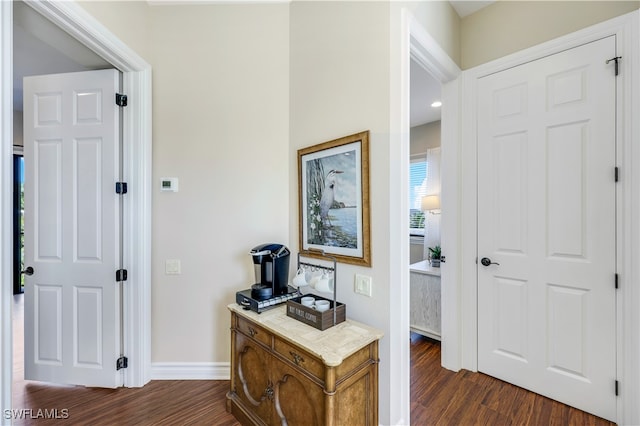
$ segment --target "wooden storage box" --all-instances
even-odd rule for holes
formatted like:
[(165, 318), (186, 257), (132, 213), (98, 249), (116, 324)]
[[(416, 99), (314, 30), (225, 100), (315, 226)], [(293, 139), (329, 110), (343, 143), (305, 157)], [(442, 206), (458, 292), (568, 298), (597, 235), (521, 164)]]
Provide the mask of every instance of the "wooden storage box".
[[(329, 299), (315, 295), (307, 295), (313, 297), (317, 300), (326, 300), (330, 302), (330, 308), (324, 312), (320, 312), (311, 307), (302, 305), (300, 301), (303, 296), (296, 297), (291, 299), (286, 302), (286, 315), (300, 321), (317, 329), (324, 330), (333, 326), (334, 312), (334, 301)], [(346, 305), (336, 301), (337, 308), (336, 317), (336, 325), (346, 320)]]

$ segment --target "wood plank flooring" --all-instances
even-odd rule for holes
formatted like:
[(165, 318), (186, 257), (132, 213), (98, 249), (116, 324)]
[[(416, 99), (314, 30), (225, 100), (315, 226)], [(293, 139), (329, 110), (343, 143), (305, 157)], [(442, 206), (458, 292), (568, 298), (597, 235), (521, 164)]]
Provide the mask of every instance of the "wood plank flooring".
[(611, 426), (613, 423), (499, 380), (481, 373), (474, 373), (464, 370), (456, 373), (440, 367), (440, 343), (411, 332), (411, 423), (415, 425), (577, 425)]
[[(229, 385), (229, 381), (153, 381), (141, 388), (100, 389), (46, 384), (24, 380), (22, 363), (23, 349), (22, 327), (18, 326), (14, 328), (14, 373), (13, 396), (14, 417), (23, 417), (14, 420), (15, 425), (205, 425), (235, 426), (239, 424), (225, 409), (225, 396)], [(411, 424), (419, 425), (612, 425), (606, 421), (482, 374), (465, 371), (454, 373), (440, 367), (440, 343), (411, 333)], [(22, 323), (22, 296), (14, 296), (14, 322)], [(57, 413), (58, 419), (44, 419), (45, 412), (38, 410), (48, 410), (49, 415)], [(7, 422), (3, 415), (2, 425)]]

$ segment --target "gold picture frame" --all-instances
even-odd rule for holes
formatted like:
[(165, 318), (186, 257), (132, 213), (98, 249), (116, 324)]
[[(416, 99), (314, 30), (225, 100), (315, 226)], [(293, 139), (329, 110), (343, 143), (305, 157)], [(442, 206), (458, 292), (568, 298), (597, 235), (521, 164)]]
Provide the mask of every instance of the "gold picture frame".
[(369, 130), (298, 150), (299, 212), (299, 250), (307, 252), (322, 251), (336, 258), (338, 262), (371, 267), (369, 184)]

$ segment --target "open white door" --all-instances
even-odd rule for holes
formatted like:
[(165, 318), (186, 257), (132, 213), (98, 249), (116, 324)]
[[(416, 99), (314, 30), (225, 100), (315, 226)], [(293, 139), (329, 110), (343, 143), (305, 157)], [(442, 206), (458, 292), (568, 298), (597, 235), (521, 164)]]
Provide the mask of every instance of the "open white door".
[(28, 77), (24, 78), (25, 214), (25, 266), (32, 268), (25, 278), (25, 379), (100, 387), (122, 386), (122, 373), (115, 369), (120, 352), (120, 295), (116, 274), (120, 260), (120, 197), (114, 192), (120, 171), (120, 149), (119, 108), (114, 102), (120, 79), (117, 69)]
[(606, 61), (616, 56), (616, 39), (612, 36), (478, 79), (478, 370), (610, 420), (616, 421), (616, 227), (615, 138), (616, 88), (615, 63)]

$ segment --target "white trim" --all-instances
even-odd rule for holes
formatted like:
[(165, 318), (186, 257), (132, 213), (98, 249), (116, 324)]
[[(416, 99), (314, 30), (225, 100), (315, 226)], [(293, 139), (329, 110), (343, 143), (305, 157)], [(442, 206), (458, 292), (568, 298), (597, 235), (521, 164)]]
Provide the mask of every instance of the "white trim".
[(617, 34), (618, 55), (623, 56), (620, 66), (620, 74), (617, 94), (622, 111), (618, 118), (618, 138), (617, 163), (621, 168), (621, 176), (617, 209), (618, 213), (618, 270), (620, 274), (620, 289), (618, 293), (618, 330), (618, 376), (621, 381), (621, 397), (618, 402), (618, 424), (640, 424), (640, 407), (637, 403), (640, 399), (640, 329), (640, 264), (637, 260), (640, 255), (640, 227), (638, 221), (640, 214), (640, 150), (636, 143), (640, 134), (640, 125), (637, 118), (640, 111), (640, 80), (638, 76), (640, 69), (640, 13), (637, 11), (622, 17)]
[(152, 363), (151, 368), (151, 376), (152, 380), (230, 380), (230, 362), (164, 362), (162, 363)]
[(13, 195), (13, 145), (13, 108), (12, 101), (13, 97), (12, 40), (12, 2), (0, 1), (0, 131), (0, 279), (0, 330), (1, 334), (0, 347), (0, 380), (2, 385), (0, 389), (0, 412), (4, 413), (6, 409), (11, 409), (12, 393), (13, 347), (12, 319), (13, 269), (13, 212), (12, 207)]
[[(456, 329), (458, 315), (457, 306), (457, 281), (458, 257), (454, 252), (458, 250), (457, 229), (458, 196), (452, 195), (457, 193), (457, 163), (459, 138), (458, 133), (458, 110), (459, 102), (458, 77), (461, 73), (460, 69), (441, 47), (408, 10), (403, 9), (403, 19), (407, 21), (403, 28), (403, 37), (409, 36), (408, 52), (403, 50), (402, 64), (405, 68), (401, 78), (409, 78), (410, 59), (412, 59), (443, 85), (442, 98), (443, 102), (441, 128), (441, 180), (443, 184), (441, 191), (442, 214), (441, 219), (441, 244), (446, 260), (441, 273), (443, 285), (442, 298), (442, 349), (441, 362), (444, 367), (454, 370), (459, 370), (459, 346), (456, 334), (449, 331)], [(402, 299), (408, 301), (409, 277), (402, 277)], [(403, 115), (400, 134), (409, 138), (410, 132), (406, 119)], [(409, 102), (410, 94), (409, 82), (406, 82), (406, 92), (402, 92), (403, 102)], [(406, 140), (402, 143), (409, 146), (410, 141)], [(401, 311), (408, 315), (409, 309)]]
[(617, 155), (622, 174), (618, 194), (618, 269), (621, 281), (618, 296), (617, 340), (618, 344), (618, 376), (622, 387), (618, 404), (618, 424), (640, 424), (640, 406), (636, 405), (640, 397), (640, 325), (640, 268), (636, 260), (640, 254), (640, 227), (637, 219), (640, 215), (640, 149), (633, 143), (640, 135), (640, 129), (637, 118), (640, 108), (639, 66), (640, 46), (639, 36), (640, 16), (638, 10), (630, 13), (488, 63), (463, 72), (463, 107), (462, 138), (466, 143), (462, 152), (463, 191), (462, 196), (464, 205), (462, 223), (464, 245), (463, 250), (463, 320), (460, 331), (464, 350), (462, 368), (477, 371), (477, 177), (477, 137), (476, 133), (477, 113), (477, 80), (483, 76), (490, 74), (572, 48), (611, 35), (616, 35), (618, 55), (622, 56), (621, 73), (617, 81), (617, 86), (619, 101)]
[[(125, 369), (124, 384), (128, 387), (139, 387), (148, 382), (151, 376), (151, 242), (151, 95), (151, 66), (124, 44), (83, 8), (72, 2), (47, 1), (25, 2), (31, 7), (123, 72), (123, 89), (129, 96), (129, 105), (124, 111), (124, 138), (123, 143), (125, 159), (124, 172), (129, 184), (129, 194), (125, 208), (125, 233), (124, 252), (125, 266), (129, 272), (129, 279), (125, 287), (125, 354), (129, 359), (129, 368)], [(12, 23), (11, 2), (0, 2), (2, 37), (2, 109), (2, 141), (11, 140), (12, 107), (6, 108), (12, 101), (12, 79), (5, 80), (12, 69), (12, 47), (11, 42)], [(4, 224), (11, 194), (11, 187), (4, 177), (11, 171), (11, 165), (7, 167), (9, 144), (2, 143), (1, 171), (2, 207), (0, 214)], [(10, 249), (0, 251), (0, 263), (3, 276), (3, 294), (7, 293), (12, 281), (9, 277), (12, 269), (12, 254)], [(1, 344), (4, 352), (12, 347), (11, 334), (4, 331), (11, 326), (11, 310), (0, 309), (3, 332)], [(2, 397), (2, 409), (10, 408), (12, 380), (3, 374), (1, 387)], [(5, 373), (12, 370), (12, 355), (8, 359), (2, 358), (2, 369)], [(2, 237), (3, 247), (11, 247), (11, 238)], [(2, 306), (12, 299), (3, 297)]]
[[(394, 357), (390, 362), (395, 366), (391, 372), (399, 382), (392, 382), (392, 407), (391, 418), (397, 424), (406, 424), (410, 418), (410, 366), (408, 333), (410, 329), (409, 312), (409, 236), (406, 230), (408, 226), (408, 194), (410, 146), (410, 64), (413, 59), (443, 85), (443, 105), (449, 105), (443, 108), (442, 136), (443, 160), (455, 162), (456, 149), (450, 150), (446, 158), (444, 154), (450, 145), (457, 146), (458, 122), (457, 116), (458, 95), (456, 79), (462, 72), (435, 40), (427, 32), (408, 9), (402, 7), (399, 28), (399, 55), (393, 59), (391, 80), (391, 133), (393, 137), (390, 144), (389, 160), (390, 188), (400, 188), (390, 192), (390, 261), (391, 281), (400, 284), (400, 292), (395, 292), (392, 287), (390, 301), (390, 343)], [(447, 270), (457, 268), (455, 255), (450, 262), (447, 256), (447, 267), (442, 269), (444, 283), (457, 278)], [(443, 199), (443, 211), (457, 210), (457, 196)], [(458, 314), (454, 310), (445, 311), (443, 306), (443, 326)], [(453, 363), (444, 359), (444, 354), (451, 353), (450, 342), (443, 341), (443, 365), (448, 366)], [(447, 164), (447, 173), (458, 173), (456, 169)], [(458, 226), (453, 222), (447, 222), (447, 229)], [(397, 28), (394, 22), (391, 28)]]

